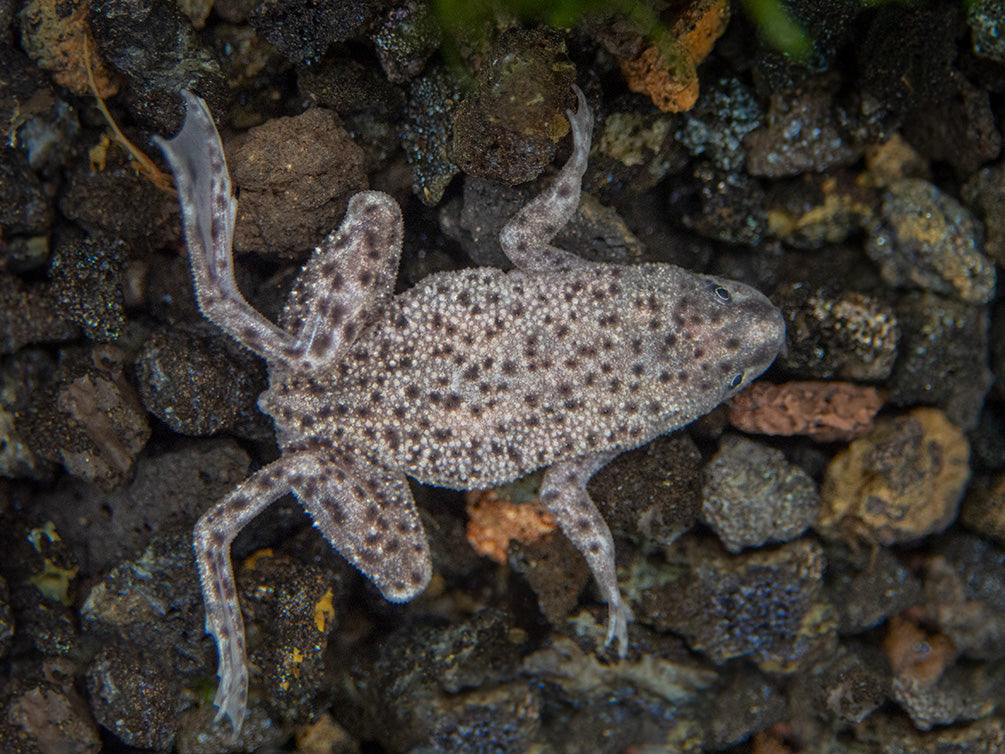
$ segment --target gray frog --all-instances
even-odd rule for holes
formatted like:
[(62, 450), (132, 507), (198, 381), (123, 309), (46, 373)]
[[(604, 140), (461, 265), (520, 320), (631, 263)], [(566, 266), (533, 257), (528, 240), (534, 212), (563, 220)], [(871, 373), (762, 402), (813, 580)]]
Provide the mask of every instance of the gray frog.
[(277, 327), (250, 307), (234, 284), (232, 246), (236, 210), (222, 145), (205, 102), (186, 91), (187, 115), (182, 131), (172, 140), (158, 140), (175, 175), (199, 307), (207, 318), (268, 362), (270, 385), (258, 403), (274, 420), (282, 457), (253, 474), (200, 519), (193, 534), (206, 611), (206, 627), (218, 646), (220, 683), (214, 702), (238, 731), (246, 713), (248, 677), (244, 630), (228, 548), (240, 529), (272, 502), (291, 491), (329, 542), (394, 602), (408, 601), (424, 589), (432, 575), (429, 549), (406, 478), (454, 489), (490, 488), (547, 465), (540, 500), (586, 559), (609, 605), (607, 644), (617, 639), (621, 657), (627, 653), (629, 610), (618, 589), (612, 536), (585, 489), (591, 475), (616, 455), (693, 421), (747, 385), (772, 363), (785, 337), (782, 316), (764, 295), (741, 283), (694, 273), (666, 264), (616, 265), (587, 262), (548, 244), (578, 208), (594, 118), (578, 87), (578, 111), (569, 113), (574, 152), (550, 187), (510, 219), (499, 239), (516, 270), (480, 268), (434, 274), (397, 297), (392, 293), (403, 240), (400, 207), (386, 194), (367, 190), (352, 196), (342, 226), (320, 245), (299, 276)]

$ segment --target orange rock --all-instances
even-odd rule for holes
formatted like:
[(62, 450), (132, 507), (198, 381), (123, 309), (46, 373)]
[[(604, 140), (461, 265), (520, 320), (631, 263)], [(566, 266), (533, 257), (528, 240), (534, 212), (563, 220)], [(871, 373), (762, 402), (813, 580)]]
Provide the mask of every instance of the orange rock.
[(499, 563), (504, 563), (511, 538), (523, 542), (533, 542), (558, 528), (552, 516), (537, 502), (519, 504), (500, 498), (494, 490), (468, 492), (466, 496), (467, 510), (469, 518), (466, 533), (468, 541), (477, 552)]
[(778, 435), (806, 435), (820, 442), (850, 440), (869, 431), (872, 427), (874, 416), (883, 404), (884, 394), (875, 388), (840, 382), (804, 381), (776, 385), (758, 382), (734, 398), (730, 406), (729, 420), (737, 428), (747, 432)]
[(923, 686), (929, 686), (939, 679), (942, 673), (955, 660), (956, 652), (951, 639), (943, 634), (928, 634), (912, 622), (902, 616), (895, 616), (890, 619), (887, 633), (883, 641), (883, 646), (895, 675)]
[(710, 52), (715, 42), (725, 30), (730, 16), (728, 0), (694, 0), (674, 23), (659, 44), (644, 47), (634, 57), (620, 59), (621, 68), (631, 91), (649, 95), (655, 105), (664, 112), (681, 112), (689, 110), (697, 100), (699, 89), (696, 67)]

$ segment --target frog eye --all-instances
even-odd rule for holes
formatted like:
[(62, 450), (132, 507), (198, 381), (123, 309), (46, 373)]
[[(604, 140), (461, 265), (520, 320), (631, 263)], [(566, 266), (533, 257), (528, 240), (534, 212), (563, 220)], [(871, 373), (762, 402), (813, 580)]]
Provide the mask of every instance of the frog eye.
[(734, 375), (730, 381), (729, 386), (730, 390), (735, 389), (740, 386), (743, 382), (744, 373), (739, 373)]
[(725, 302), (731, 301), (731, 294), (729, 290), (722, 285), (714, 284), (710, 284), (709, 286), (712, 292), (720, 301)]

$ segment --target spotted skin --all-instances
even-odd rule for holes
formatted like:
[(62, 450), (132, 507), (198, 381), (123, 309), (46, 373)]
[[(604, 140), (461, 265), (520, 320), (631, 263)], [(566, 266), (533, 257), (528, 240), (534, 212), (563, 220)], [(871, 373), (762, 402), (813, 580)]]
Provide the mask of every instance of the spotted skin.
[(785, 336), (780, 312), (760, 293), (740, 283), (657, 264), (624, 266), (589, 263), (549, 244), (577, 209), (590, 143), (593, 117), (578, 88), (579, 110), (570, 114), (574, 152), (550, 188), (517, 213), (501, 232), (501, 245), (518, 268), (509, 272), (484, 267), (432, 275), (401, 295), (391, 295), (403, 239), (400, 210), (388, 195), (367, 190), (352, 197), (342, 227), (325, 240), (300, 274), (277, 327), (248, 306), (234, 284), (231, 243), (236, 210), (220, 141), (205, 103), (186, 92), (188, 115), (179, 136), (159, 142), (176, 176), (198, 302), (205, 316), (269, 362), (270, 384), (258, 403), (274, 420), (283, 456), (254, 475), (201, 518), (195, 529), (195, 548), (207, 613), (207, 628), (218, 646), (220, 683), (215, 702), (238, 730), (246, 712), (248, 676), (243, 630), (229, 554), (230, 543), (245, 524), (278, 497), (292, 490), (328, 541), (393, 601), (406, 601), (425, 589), (431, 574), (429, 550), (406, 479), (457, 489), (491, 488), (548, 465), (540, 496), (567, 536), (584, 555), (609, 605), (607, 643), (617, 640), (621, 656), (627, 654), (629, 609), (618, 590), (611, 533), (585, 489), (591, 475), (617, 454), (693, 421), (741, 389), (771, 365)]

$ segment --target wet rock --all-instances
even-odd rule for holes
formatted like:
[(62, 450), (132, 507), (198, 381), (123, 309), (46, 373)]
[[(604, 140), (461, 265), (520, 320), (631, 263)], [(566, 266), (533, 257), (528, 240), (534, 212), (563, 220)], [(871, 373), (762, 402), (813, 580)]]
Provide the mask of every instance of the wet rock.
[[(507, 619), (496, 610), (482, 610), (466, 622), (442, 628), (402, 626), (375, 647), (373, 654), (357, 650), (351, 658), (342, 658), (346, 669), (336, 704), (357, 722), (356, 727), (364, 738), (376, 739), (386, 748), (393, 751), (409, 750), (425, 745), (438, 752), (437, 741), (447, 733), (437, 723), (445, 713), (459, 721), (468, 714), (480, 716), (477, 704), (469, 708), (465, 701), (485, 699), (484, 689), (499, 688), (497, 699), (515, 701), (523, 696), (521, 704), (536, 709), (539, 692), (525, 681), (514, 681), (519, 692), (515, 697), (506, 690), (508, 681), (516, 677), (519, 645), (513, 641)], [(523, 740), (529, 724), (531, 732), (537, 725), (536, 719), (512, 719), (500, 713), (483, 734), (493, 740), (510, 725), (516, 726), (509, 732)], [(462, 750), (478, 746), (478, 727), (464, 724), (464, 740), (454, 739), (449, 742)], [(505, 747), (498, 750), (506, 752), (515, 750)]]
[(924, 630), (904, 619), (891, 620), (889, 629), (884, 640), (884, 647), (894, 674), (891, 690), (893, 698), (907, 712), (915, 726), (924, 731), (937, 726), (984, 717), (994, 710), (1005, 691), (1005, 665), (968, 666), (953, 664), (954, 650), (950, 639), (942, 634), (927, 634)]
[[(85, 162), (79, 162), (69, 174), (68, 184), (60, 194), (59, 207), (62, 213), (88, 230), (93, 237), (123, 240), (135, 249), (150, 250), (171, 245), (180, 240), (178, 229), (178, 206), (176, 198), (162, 191), (146, 177), (137, 173), (121, 156), (115, 156), (124, 164), (114, 167), (110, 164), (104, 171), (96, 172)], [(110, 208), (128, 208), (130, 211), (110, 211)]]
[(960, 500), (970, 476), (968, 444), (961, 430), (949, 422), (944, 413), (935, 409), (919, 408), (905, 415), (879, 421), (871, 433), (854, 441), (833, 459), (827, 469), (821, 491), (822, 504), (816, 528), (829, 536), (839, 535), (844, 526), (859, 527), (850, 529), (872, 541), (883, 544), (915, 541), (945, 528), (955, 519)]
[(985, 660), (995, 660), (1005, 657), (1005, 551), (972, 535), (956, 534), (940, 544), (937, 550), (927, 559), (924, 585), (926, 608), (931, 619), (952, 641), (954, 648), (968, 657)]
[(985, 537), (995, 540), (998, 544), (1005, 544), (1005, 475), (1000, 475), (977, 486), (972, 486), (964, 500), (960, 512), (960, 521), (969, 528)]
[[(198, 516), (247, 477), (249, 462), (247, 454), (231, 440), (210, 440), (197, 445), (184, 446), (155, 456), (143, 457), (138, 461), (135, 477), (128, 486), (107, 495), (82, 482), (67, 480), (37, 503), (36, 510), (41, 520), (50, 520), (88, 573), (95, 573), (111, 567), (121, 559), (147, 547), (154, 533), (175, 529), (189, 530)], [(189, 545), (185, 545), (183, 556), (188, 557)]]
[(556, 531), (529, 542), (515, 541), (510, 553), (509, 562), (514, 571), (524, 576), (536, 596), (542, 613), (547, 621), (554, 626), (561, 626), (579, 602), (579, 595), (591, 580), (591, 574), (586, 561), (564, 535)]
[(35, 454), (64, 466), (68, 473), (92, 483), (106, 493), (124, 484), (136, 458), (150, 436), (150, 428), (134, 388), (124, 377), (121, 351), (113, 346), (97, 346), (88, 353), (77, 353), (64, 360), (52, 384), (35, 394), (33, 403), (16, 417), (16, 426)]
[(52, 279), (51, 291), (63, 314), (81, 327), (85, 336), (93, 340), (104, 341), (117, 340), (126, 322), (123, 307), (123, 266), (126, 247), (123, 242), (106, 236), (81, 237), (74, 234), (59, 234), (50, 263), (49, 272)]
[(978, 55), (1005, 65), (1005, 42), (1000, 30), (1005, 26), (1005, 8), (999, 3), (994, 0), (975, 0), (966, 6), (968, 23), (971, 31), (974, 52)]
[(792, 382), (776, 385), (758, 381), (731, 400), (729, 408), (729, 420), (734, 427), (746, 432), (779, 435), (805, 435), (818, 442), (848, 441), (871, 430), (874, 417), (884, 402), (883, 394), (878, 389), (839, 382)]
[(826, 715), (842, 721), (858, 725), (885, 702), (889, 692), (891, 678), (887, 662), (880, 652), (874, 648), (856, 643), (845, 643), (840, 646), (836, 654), (820, 663), (811, 674), (801, 674), (795, 678), (791, 697), (818, 715)]
[(265, 691), (266, 706), (275, 717), (287, 724), (302, 723), (310, 719), (315, 709), (321, 708), (328, 691), (325, 655), (328, 638), (338, 623), (346, 600), (344, 582), (337, 573), (314, 564), (301, 562), (265, 550), (252, 554), (237, 571), (240, 598), (250, 635), (260, 639), (249, 643), (249, 661), (260, 670), (260, 682)]
[(183, 112), (177, 93), (184, 89), (198, 91), (210, 100), (211, 110), (218, 112), (224, 84), (218, 63), (201, 44), (192, 26), (175, 5), (148, 0), (97, 0), (89, 4), (88, 23), (94, 35), (94, 49), (125, 77), (124, 100), (131, 112), (152, 130), (162, 134), (174, 133), (180, 128)]
[(668, 546), (695, 524), (701, 505), (701, 455), (693, 440), (685, 433), (658, 438), (647, 445), (621, 455), (598, 471), (589, 482), (588, 490), (610, 528), (618, 534)]
[(924, 155), (932, 161), (949, 163), (961, 178), (967, 177), (983, 164), (997, 157), (1001, 150), (1001, 135), (997, 127), (991, 105), (990, 94), (985, 88), (976, 86), (961, 73), (955, 72), (951, 79), (952, 95), (945, 100), (917, 110), (904, 123), (904, 136)]
[(570, 90), (576, 71), (567, 57), (564, 42), (557, 34), (535, 31), (514, 30), (501, 35), (489, 59), (479, 75), (477, 92), (464, 100), (454, 113), (451, 158), (465, 173), (513, 185), (535, 179), (555, 157), (557, 141), (569, 131), (564, 109), (574, 107)]
[(988, 316), (986, 308), (971, 306), (928, 293), (907, 295), (901, 298), (897, 311), (903, 334), (899, 347), (900, 356), (889, 384), (891, 404), (903, 406), (922, 404), (935, 405), (943, 408), (951, 421), (966, 430), (975, 426), (992, 381), (992, 375), (988, 366)]
[(362, 150), (354, 144), (334, 112), (314, 107), (300, 116), (276, 118), (232, 139), (227, 146), (227, 158), (233, 182), (241, 188), (234, 242), (235, 249), (289, 257), (303, 254), (312, 249), (342, 222), (349, 196), (367, 187)]
[(530, 500), (513, 500), (511, 493), (517, 485), (510, 485), (496, 490), (472, 491), (466, 495), (466, 512), (468, 517), (467, 540), (478, 553), (498, 563), (505, 563), (510, 542), (514, 540), (521, 543), (531, 544), (556, 531), (558, 527), (552, 516), (547, 513), (536, 497)]
[(732, 435), (723, 438), (719, 450), (704, 469), (702, 521), (714, 530), (728, 551), (736, 553), (747, 547), (757, 547), (767, 543), (788, 541), (802, 534), (814, 521), (820, 501), (814, 482), (801, 468), (787, 462), (781, 452), (746, 438)]
[(676, 140), (684, 145), (693, 158), (702, 156), (711, 162), (717, 170), (729, 173), (738, 171), (745, 167), (746, 157), (743, 140), (746, 135), (760, 126), (764, 115), (752, 92), (738, 78), (723, 78), (714, 82), (699, 100), (694, 108), (682, 116), (681, 124), (676, 133)]
[(972, 176), (963, 187), (962, 196), (967, 205), (982, 219), (986, 235), (986, 249), (987, 256), (1000, 266), (1005, 266), (1005, 162), (981, 170)]
[(751, 175), (773, 178), (796, 175), (807, 171), (820, 172), (836, 165), (848, 164), (856, 160), (861, 152), (861, 147), (851, 142), (839, 125), (834, 113), (834, 98), (838, 81), (831, 76), (806, 81), (794, 88), (772, 93), (764, 125), (748, 134), (744, 140), (748, 155), (747, 169)]
[(136, 358), (136, 375), (140, 396), (146, 409), (163, 421), (175, 432), (191, 436), (208, 435), (237, 428), (255, 421), (257, 417), (256, 398), (266, 385), (264, 370), (257, 358), (235, 348), (217, 331), (202, 327), (188, 329), (171, 328), (155, 330), (144, 343)]
[(47, 233), (53, 219), (53, 206), (39, 178), (30, 167), (27, 156), (23, 150), (6, 147), (0, 150), (0, 225), (5, 239), (11, 235), (41, 235)]
[(426, 1), (410, 0), (401, 7), (391, 10), (375, 34), (374, 41), (378, 59), (389, 80), (393, 83), (401, 83), (419, 74), (427, 61), (440, 46), (441, 36), (438, 24)]
[(153, 663), (149, 654), (138, 646), (114, 645), (103, 647), (89, 666), (87, 676), (88, 695), (92, 711), (100, 724), (128, 745), (167, 753), (173, 747), (177, 722), (177, 706), (178, 690), (174, 683), (175, 673), (168, 667)]
[(879, 625), (891, 616), (902, 612), (914, 605), (921, 604), (924, 599), (921, 580), (886, 548), (869, 549), (851, 548), (841, 542), (829, 542), (826, 547), (828, 569), (825, 575), (825, 591), (837, 615), (838, 628), (842, 633), (857, 634)]
[(695, 539), (679, 540), (667, 553), (669, 565), (650, 575), (650, 587), (633, 604), (637, 620), (683, 635), (693, 649), (707, 655), (718, 664), (737, 657), (749, 656), (761, 669), (770, 672), (792, 672), (808, 652), (832, 641), (835, 619), (821, 599), (822, 579), (825, 563), (822, 548), (810, 540), (798, 540), (771, 550), (753, 551), (739, 555), (726, 555)]
[(74, 667), (70, 661), (49, 659), (42, 662), (40, 667), (22, 663), (10, 689), (11, 693), (4, 710), (3, 721), (11, 726), (9, 738), (0, 722), (0, 739), (11, 754), (59, 752), (63, 754), (98, 754), (102, 747), (98, 728), (86, 704), (74, 687)]
[(87, 23), (82, 23), (83, 18), (93, 18), (95, 10), (85, 5), (71, 4), (72, 11), (51, 0), (30, 0), (20, 9), (21, 41), (24, 51), (41, 68), (50, 72), (57, 84), (66, 87), (78, 95), (90, 94), (86, 65), (90, 64), (98, 94), (106, 98), (115, 94), (118, 89), (118, 79), (98, 54)]
[(993, 296), (995, 284), (995, 267), (983, 254), (983, 234), (973, 215), (954, 199), (931, 184), (917, 179), (906, 179), (890, 185), (884, 194), (881, 217), (871, 230), (866, 249), (869, 255), (880, 267), (884, 280), (893, 285), (919, 287), (969, 303), (985, 303)]
[(33, 349), (25, 349), (5, 359), (0, 366), (0, 476), (15, 478), (43, 478), (47, 469), (44, 461), (33, 453), (15, 424), (15, 416), (29, 407), (33, 393), (49, 383), (56, 368), (55, 361), (44, 351)]
[(79, 328), (63, 315), (47, 285), (35, 283), (26, 285), (17, 277), (0, 273), (0, 353), (11, 354), (28, 344), (68, 340), (78, 336)]
[[(522, 664), (521, 673), (554, 692), (545, 697), (547, 715), (540, 739), (556, 751), (586, 751), (611, 754), (649, 745), (677, 752), (701, 752), (703, 739), (709, 734), (695, 712), (708, 697), (717, 680), (715, 673), (697, 661), (676, 640), (656, 639), (647, 642), (647, 654), (643, 658), (607, 664), (599, 661), (596, 655), (571, 638), (555, 637), (550, 646), (527, 657)], [(722, 727), (743, 725), (743, 713), (738, 711)], [(601, 638), (605, 629), (597, 627)]]
[(710, 52), (715, 42), (725, 32), (730, 16), (730, 4), (721, 0), (700, 0), (676, 8), (677, 17), (669, 25), (669, 33), (664, 34), (650, 47), (640, 37), (633, 50), (610, 50), (618, 55), (623, 75), (630, 90), (649, 95), (654, 105), (665, 112), (683, 112), (693, 107), (699, 95), (699, 82), (696, 68)]
[[(509, 187), (486, 179), (467, 177), (464, 182), (463, 197), (446, 205), (439, 215), (442, 231), (458, 241), (471, 258), (477, 264), (508, 269), (514, 266), (503, 251), (499, 242), (499, 232), (515, 213), (541, 191), (548, 181), (537, 181), (526, 186)], [(615, 263), (626, 263), (639, 257), (642, 251), (641, 244), (618, 214), (612, 209), (602, 205), (590, 195), (584, 193), (574, 216), (555, 238), (554, 244), (587, 260)]]
[(362, 0), (321, 0), (306, 5), (296, 0), (268, 0), (257, 5), (250, 15), (249, 20), (253, 27), (283, 55), (298, 62), (320, 57), (329, 45), (347, 40), (355, 36), (380, 13), (388, 3)]
[(710, 163), (701, 163), (695, 169), (694, 176), (698, 183), (697, 207), (683, 216), (684, 224), (707, 237), (733, 244), (744, 244), (753, 246), (759, 244), (766, 232), (766, 202), (764, 192), (758, 181), (742, 173), (724, 173), (713, 168)]
[(440, 201), (447, 186), (459, 169), (451, 157), (450, 150), (454, 114), (461, 100), (461, 88), (448, 69), (442, 66), (434, 66), (424, 75), (412, 81), (409, 90), (407, 110), (402, 135), (405, 153), (413, 174), (413, 191), (425, 205), (435, 205)]
[(835, 293), (823, 288), (792, 284), (777, 288), (771, 299), (781, 307), (786, 326), (786, 350), (778, 360), (789, 370), (804, 376), (862, 381), (882, 380), (889, 377), (894, 367), (901, 335), (901, 327), (895, 310), (881, 299), (871, 295), (850, 291)]
[(679, 172), (686, 167), (688, 156), (680, 143), (674, 139), (675, 122), (671, 116), (658, 112), (638, 112), (635, 101), (629, 98), (622, 98), (609, 105), (599, 122), (599, 131), (590, 157), (588, 174), (584, 177), (584, 190), (597, 195), (604, 202), (622, 200), (640, 195), (649, 190), (667, 175)]
[(745, 668), (731, 674), (725, 687), (716, 695), (705, 719), (706, 735), (705, 748), (718, 751), (743, 742), (754, 733), (768, 728), (788, 718), (787, 704), (781, 693), (761, 674)]
[(767, 230), (771, 237), (777, 238), (796, 248), (819, 248), (828, 244), (842, 243), (872, 221), (878, 209), (879, 201), (875, 189), (863, 184), (860, 175), (846, 170), (834, 170), (822, 175), (807, 174), (788, 180), (774, 182), (767, 195)]
[(11, 647), (11, 641), (14, 633), (15, 625), (15, 619), (10, 602), (10, 595), (6, 580), (0, 575), (0, 660), (9, 654)]

